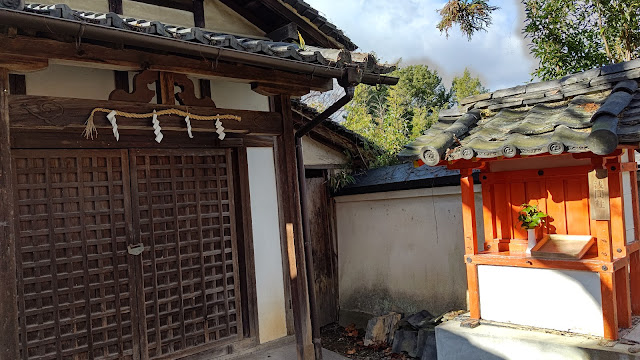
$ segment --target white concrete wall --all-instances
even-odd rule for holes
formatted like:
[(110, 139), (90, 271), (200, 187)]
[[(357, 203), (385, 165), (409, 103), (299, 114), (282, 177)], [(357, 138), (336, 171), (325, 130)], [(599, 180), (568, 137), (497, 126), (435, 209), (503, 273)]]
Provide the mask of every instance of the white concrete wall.
[[(462, 224), (462, 210), (460, 188), (456, 186), (430, 189), (422, 189), (336, 197), (339, 271), (340, 310), (361, 312), (377, 315), (390, 311), (410, 313), (425, 309), (435, 314), (451, 310), (466, 309), (466, 269), (463, 261), (464, 247)], [(479, 233), (484, 233), (481, 218), (482, 205), (480, 191), (480, 186), (476, 186), (476, 207)]]
[(260, 342), (263, 343), (283, 337), (287, 335), (285, 312), (283, 273), (277, 196), (274, 157), (272, 148), (247, 148), (248, 163), (254, 249)]
[(332, 165), (342, 165), (347, 163), (348, 159), (346, 155), (306, 136), (302, 138), (304, 164), (307, 166)]
[(481, 315), (483, 319), (586, 334), (597, 336), (604, 336), (600, 279), (599, 274), (585, 271), (553, 270), (481, 265), (478, 270)]

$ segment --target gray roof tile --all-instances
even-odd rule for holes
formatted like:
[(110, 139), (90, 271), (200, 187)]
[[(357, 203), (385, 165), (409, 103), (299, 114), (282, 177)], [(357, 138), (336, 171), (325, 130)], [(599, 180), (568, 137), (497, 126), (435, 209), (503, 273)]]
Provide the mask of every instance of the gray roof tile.
[[(467, 99), (464, 103), (482, 114), (482, 118), (476, 123), (468, 125), (463, 131), (451, 131), (452, 116), (447, 112), (425, 134), (406, 146), (399, 156), (410, 160), (422, 159), (427, 165), (436, 165), (442, 160), (451, 161), (461, 159), (507, 157), (518, 155), (557, 154), (564, 152), (591, 152), (602, 155), (610, 153), (621, 143), (640, 142), (640, 92), (638, 88), (640, 77), (640, 61), (626, 62), (567, 76), (560, 80), (530, 84), (494, 92), (489, 99), (476, 97)], [(456, 123), (465, 118), (468, 114), (459, 117)]]
[[(308, 46), (302, 50), (298, 45), (267, 40), (242, 37), (230, 34), (217, 33), (196, 27), (187, 28), (144, 19), (126, 18), (114, 13), (97, 13), (73, 10), (64, 4), (53, 5), (33, 4), (27, 4), (23, 11), (57, 18), (81, 21), (93, 24), (122, 29), (189, 42), (195, 42), (208, 45), (292, 60), (333, 67), (356, 66), (364, 68), (366, 73), (385, 74), (395, 70), (395, 66), (378, 63), (374, 56), (364, 53), (354, 53), (341, 49), (327, 49)], [(347, 37), (333, 25), (329, 24), (326, 20), (321, 23), (326, 28), (325, 32), (335, 35), (342, 35), (338, 37), (352, 46), (346, 46), (350, 49), (354, 46)], [(299, 0), (286, 0), (290, 5), (295, 6), (298, 12), (307, 14), (311, 11), (315, 11), (307, 4)]]

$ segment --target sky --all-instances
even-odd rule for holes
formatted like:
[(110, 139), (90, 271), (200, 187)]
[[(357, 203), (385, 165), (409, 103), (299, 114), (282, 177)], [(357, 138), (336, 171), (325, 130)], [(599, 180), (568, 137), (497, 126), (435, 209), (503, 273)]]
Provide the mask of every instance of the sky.
[(479, 76), (484, 86), (492, 91), (522, 84), (531, 81), (531, 74), (538, 62), (530, 56), (526, 40), (521, 33), (524, 16), (519, 0), (494, 0), (489, 3), (501, 8), (493, 13), (493, 23), (487, 32), (479, 32), (469, 41), (456, 29), (449, 32), (449, 38), (439, 32), (435, 25), (440, 21), (437, 10), (442, 8), (447, 1), (421, 0), (305, 0), (319, 11), (348, 36), (360, 47), (358, 51), (375, 52), (382, 61), (392, 63), (402, 58), (401, 65), (424, 64), (436, 69), (442, 78), (446, 88), (450, 87), (453, 77), (461, 74), (467, 66), (474, 76)]

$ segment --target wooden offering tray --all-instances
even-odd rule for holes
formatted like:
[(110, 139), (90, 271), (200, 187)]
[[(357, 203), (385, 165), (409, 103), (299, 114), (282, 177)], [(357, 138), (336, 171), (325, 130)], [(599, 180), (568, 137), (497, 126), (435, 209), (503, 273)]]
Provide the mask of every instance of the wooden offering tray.
[(531, 252), (531, 256), (535, 258), (556, 259), (572, 259), (576, 260), (581, 259), (593, 244), (595, 244), (595, 238), (589, 235), (570, 235), (548, 234), (534, 246)]

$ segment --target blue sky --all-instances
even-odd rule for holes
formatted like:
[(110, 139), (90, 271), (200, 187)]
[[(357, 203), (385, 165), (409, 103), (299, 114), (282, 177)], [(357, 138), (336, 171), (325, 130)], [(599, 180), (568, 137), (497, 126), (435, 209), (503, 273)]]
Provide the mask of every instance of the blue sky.
[(480, 76), (484, 86), (492, 90), (514, 86), (530, 81), (532, 72), (538, 62), (529, 55), (527, 44), (521, 33), (523, 25), (523, 13), (519, 0), (491, 1), (491, 4), (501, 7), (493, 14), (493, 23), (488, 32), (477, 33), (470, 42), (457, 29), (451, 32), (448, 39), (435, 28), (439, 18), (437, 10), (443, 7), (446, 1), (422, 0), (305, 0), (347, 34), (360, 47), (360, 51), (375, 52), (384, 61), (393, 62), (402, 57), (402, 64), (425, 64), (437, 69), (448, 88), (454, 75), (461, 74), (467, 66), (475, 76)]

